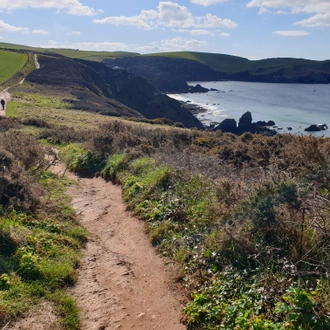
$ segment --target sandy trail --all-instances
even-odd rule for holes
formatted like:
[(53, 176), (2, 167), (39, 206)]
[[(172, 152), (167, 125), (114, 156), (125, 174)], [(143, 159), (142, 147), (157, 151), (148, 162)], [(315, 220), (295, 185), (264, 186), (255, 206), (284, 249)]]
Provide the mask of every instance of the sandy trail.
[[(127, 211), (121, 195), (121, 188), (100, 178), (79, 178), (70, 173), (66, 173), (69, 177), (78, 181), (78, 185), (69, 189), (69, 194), (73, 197), (72, 206), (80, 215), (81, 223), (91, 234), (90, 239), (86, 247), (79, 272), (79, 280), (71, 292), (76, 299), (81, 310), (81, 330), (95, 330), (136, 329), (150, 330), (154, 329), (169, 330), (187, 329), (180, 322), (183, 297), (174, 288), (172, 279), (173, 270), (170, 266), (166, 266), (163, 261), (156, 253), (144, 231), (144, 223), (131, 215)], [(57, 174), (64, 171), (63, 165), (54, 169)]]

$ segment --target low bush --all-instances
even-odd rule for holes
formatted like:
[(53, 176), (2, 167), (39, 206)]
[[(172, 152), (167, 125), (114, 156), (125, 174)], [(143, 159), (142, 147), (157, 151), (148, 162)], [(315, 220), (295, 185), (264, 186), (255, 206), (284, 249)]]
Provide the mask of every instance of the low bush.
[(39, 118), (25, 118), (21, 120), (21, 123), (24, 125), (29, 125), (39, 127), (47, 128), (51, 128), (51, 125), (49, 124), (45, 121)]
[(68, 168), (74, 172), (83, 175), (93, 175), (101, 169), (102, 165), (102, 160), (91, 151), (89, 150), (85, 150), (82, 145), (76, 144), (70, 144), (60, 150), (60, 155), (62, 159), (66, 162)]

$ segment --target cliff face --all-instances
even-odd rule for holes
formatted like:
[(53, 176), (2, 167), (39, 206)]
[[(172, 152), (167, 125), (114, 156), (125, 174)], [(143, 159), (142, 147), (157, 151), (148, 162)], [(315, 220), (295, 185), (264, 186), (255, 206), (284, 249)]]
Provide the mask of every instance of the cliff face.
[(194, 127), (201, 128), (204, 126), (188, 110), (182, 107), (180, 103), (157, 90), (155, 87), (143, 78), (127, 72), (123, 70), (112, 70), (101, 63), (88, 61), (68, 59), (64, 57), (40, 55), (38, 58), (41, 67), (27, 76), (26, 80), (40, 85), (49, 86), (58, 90), (63, 90), (63, 93), (73, 95), (78, 101), (72, 101), (73, 108), (97, 112), (108, 115), (120, 116), (145, 117), (149, 119), (160, 118), (166, 118), (176, 122), (180, 122), (186, 127)]
[(148, 80), (158, 89), (167, 93), (185, 93), (189, 92), (189, 88), (186, 82), (200, 80), (205, 81), (220, 80), (227, 79), (228, 75), (224, 73), (218, 72), (206, 65), (194, 60), (153, 56), (136, 56), (138, 57), (118, 58), (114, 60), (105, 60), (104, 63), (109, 67), (115, 67), (117, 66), (125, 69), (130, 72), (140, 76)]
[[(228, 56), (218, 55), (217, 59), (212, 61), (213, 67), (195, 60), (180, 58), (174, 58), (162, 56), (137, 56), (125, 58), (118, 58), (114, 60), (105, 60), (104, 62), (108, 67), (118, 66), (143, 77), (152, 83), (155, 87), (164, 92), (171, 93), (185, 93), (190, 92), (186, 81), (213, 81), (226, 80), (256, 82), (285, 83), (330, 83), (330, 61), (314, 61), (301, 59), (281, 58), (269, 59), (254, 61), (250, 61), (246, 59), (242, 63), (242, 58), (231, 57), (231, 61), (226, 72), (226, 64), (221, 65), (221, 61), (228, 61)], [(218, 71), (213, 68), (220, 68), (225, 71)], [(207, 63), (207, 57), (204, 57), (205, 63)]]

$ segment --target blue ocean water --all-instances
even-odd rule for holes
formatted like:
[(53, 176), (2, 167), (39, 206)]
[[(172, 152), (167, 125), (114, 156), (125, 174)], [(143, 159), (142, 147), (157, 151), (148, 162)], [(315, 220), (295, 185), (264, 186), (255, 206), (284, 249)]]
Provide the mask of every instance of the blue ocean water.
[[(320, 132), (312, 133), (313, 135), (330, 137), (330, 84), (328, 85), (317, 84), (313, 85), (309, 84), (289, 84), (257, 83), (225, 81), (221, 82), (188, 82), (189, 86), (199, 84), (209, 89), (213, 88), (219, 90), (206, 93), (170, 94), (168, 95), (175, 99), (197, 105), (207, 111), (196, 114), (196, 117), (208, 126), (213, 123), (217, 124), (227, 118), (233, 118), (237, 121), (247, 111), (251, 111), (253, 122), (261, 120), (267, 121), (272, 120), (280, 127), (279, 132), (285, 133), (302, 134), (311, 134), (304, 132), (304, 129), (312, 124), (327, 124), (329, 129)], [(292, 130), (287, 129), (292, 126)]]

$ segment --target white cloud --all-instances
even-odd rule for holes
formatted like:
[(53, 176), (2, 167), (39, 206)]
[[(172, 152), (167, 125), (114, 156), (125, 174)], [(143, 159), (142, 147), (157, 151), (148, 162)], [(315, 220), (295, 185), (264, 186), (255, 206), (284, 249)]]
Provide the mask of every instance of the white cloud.
[(126, 16), (108, 17), (101, 19), (94, 19), (93, 22), (95, 23), (112, 24), (117, 26), (122, 25), (131, 25), (141, 29), (150, 29), (162, 26), (173, 28), (192, 29), (212, 29), (221, 27), (222, 28), (235, 28), (239, 25), (230, 19), (223, 19), (211, 14), (207, 14), (203, 16), (194, 17), (187, 7), (179, 5), (178, 3), (174, 3), (170, 1), (163, 1), (158, 4), (157, 10), (143, 10), (139, 15), (127, 17)]
[(40, 45), (36, 45), (37, 47), (46, 48), (62, 48), (71, 49), (102, 51), (133, 51), (145, 53), (152, 52), (161, 52), (183, 50), (192, 50), (205, 49), (205, 46), (207, 46), (207, 42), (194, 39), (191, 39), (178, 37), (171, 39), (166, 39), (159, 42), (154, 42), (144, 46), (140, 46), (128, 45), (124, 43), (120, 43), (102, 42), (98, 43), (90, 42), (73, 43), (67, 42), (58, 42), (51, 40), (46, 44)]
[(307, 36), (310, 34), (304, 31), (294, 30), (290, 30), (288, 31), (275, 31), (271, 33), (286, 37), (298, 37)]
[(185, 33), (189, 33), (191, 35), (208, 35), (212, 33), (210, 31), (201, 29), (197, 30), (180, 29), (173, 29), (174, 32)]
[(147, 30), (151, 28), (144, 20), (141, 16), (134, 16), (128, 17), (124, 16), (121, 16), (117, 17), (109, 17), (102, 19), (94, 19), (93, 21), (94, 23), (105, 24), (112, 24), (116, 26), (123, 25), (130, 25), (135, 26), (138, 28)]
[(0, 40), (3, 39), (2, 35), (1, 37), (0, 35)]
[(74, 31), (67, 33), (67, 35), (81, 35), (81, 32), (77, 31)]
[(330, 13), (328, 14), (323, 14), (319, 13), (307, 19), (294, 23), (294, 25), (299, 25), (307, 27), (319, 27), (330, 26)]
[(260, 7), (261, 12), (263, 7), (265, 9), (270, 8), (275, 9), (279, 9), (276, 13), (282, 14), (287, 12), (280, 9), (291, 9), (290, 10), (292, 14), (304, 13), (309, 14), (315, 14), (314, 16), (298, 22), (295, 22), (294, 25), (300, 25), (308, 27), (319, 27), (330, 26), (330, 1), (328, 0), (268, 0), (251, 0), (247, 5), (247, 7)]
[(189, 27), (193, 26), (194, 19), (192, 15), (185, 6), (180, 6), (179, 4), (168, 1), (166, 2), (160, 2), (158, 8), (158, 20), (159, 24), (170, 27)]
[(129, 50), (129, 46), (123, 43), (99, 42), (101, 43), (90, 42), (72, 43), (67, 42), (63, 43), (55, 42), (57, 41), (50, 40), (48, 44), (44, 45), (37, 45), (38, 47), (45, 48), (59, 48), (76, 49), (90, 51), (125, 51)]
[(222, 37), (229, 37), (230, 35), (230, 34), (223, 32), (221, 34)]
[(264, 7), (261, 7), (259, 10), (258, 15), (261, 15), (267, 13), (268, 13), (272, 12)]
[(167, 52), (171, 51), (190, 50), (205, 49), (206, 45), (207, 47), (207, 42), (194, 39), (187, 39), (179, 37), (171, 39), (166, 39), (161, 41), (160, 44), (156, 43), (155, 42), (145, 46), (136, 48), (137, 53), (138, 52), (144, 53), (153, 52)]
[(76, 0), (14, 0), (16, 1), (10, 0), (0, 0), (0, 9), (11, 11), (18, 9), (29, 8), (50, 9), (65, 10), (66, 13), (74, 15), (83, 16), (91, 16), (95, 15), (100, 12), (103, 12), (100, 10), (96, 11), (95, 9), (83, 5), (80, 1)]
[(48, 35), (48, 31), (46, 31), (41, 29), (39, 30), (32, 30), (32, 34), (33, 34)]
[(277, 10), (279, 11), (276, 11), (272, 14), (279, 15), (285, 15), (290, 14), (290, 12), (282, 10)]
[(191, 3), (204, 6), (209, 6), (214, 4), (226, 2), (228, 0), (190, 0), (191, 2)]
[(206, 14), (205, 17), (202, 17), (202, 22), (200, 26), (200, 27), (209, 28), (226, 28), (233, 29), (238, 27), (238, 24), (233, 21), (229, 19), (222, 19), (214, 15), (210, 14)]
[(9, 32), (19, 32), (28, 33), (28, 28), (24, 27), (25, 28), (17, 27), (13, 26), (8, 24), (1, 20), (0, 21), (0, 31)]

